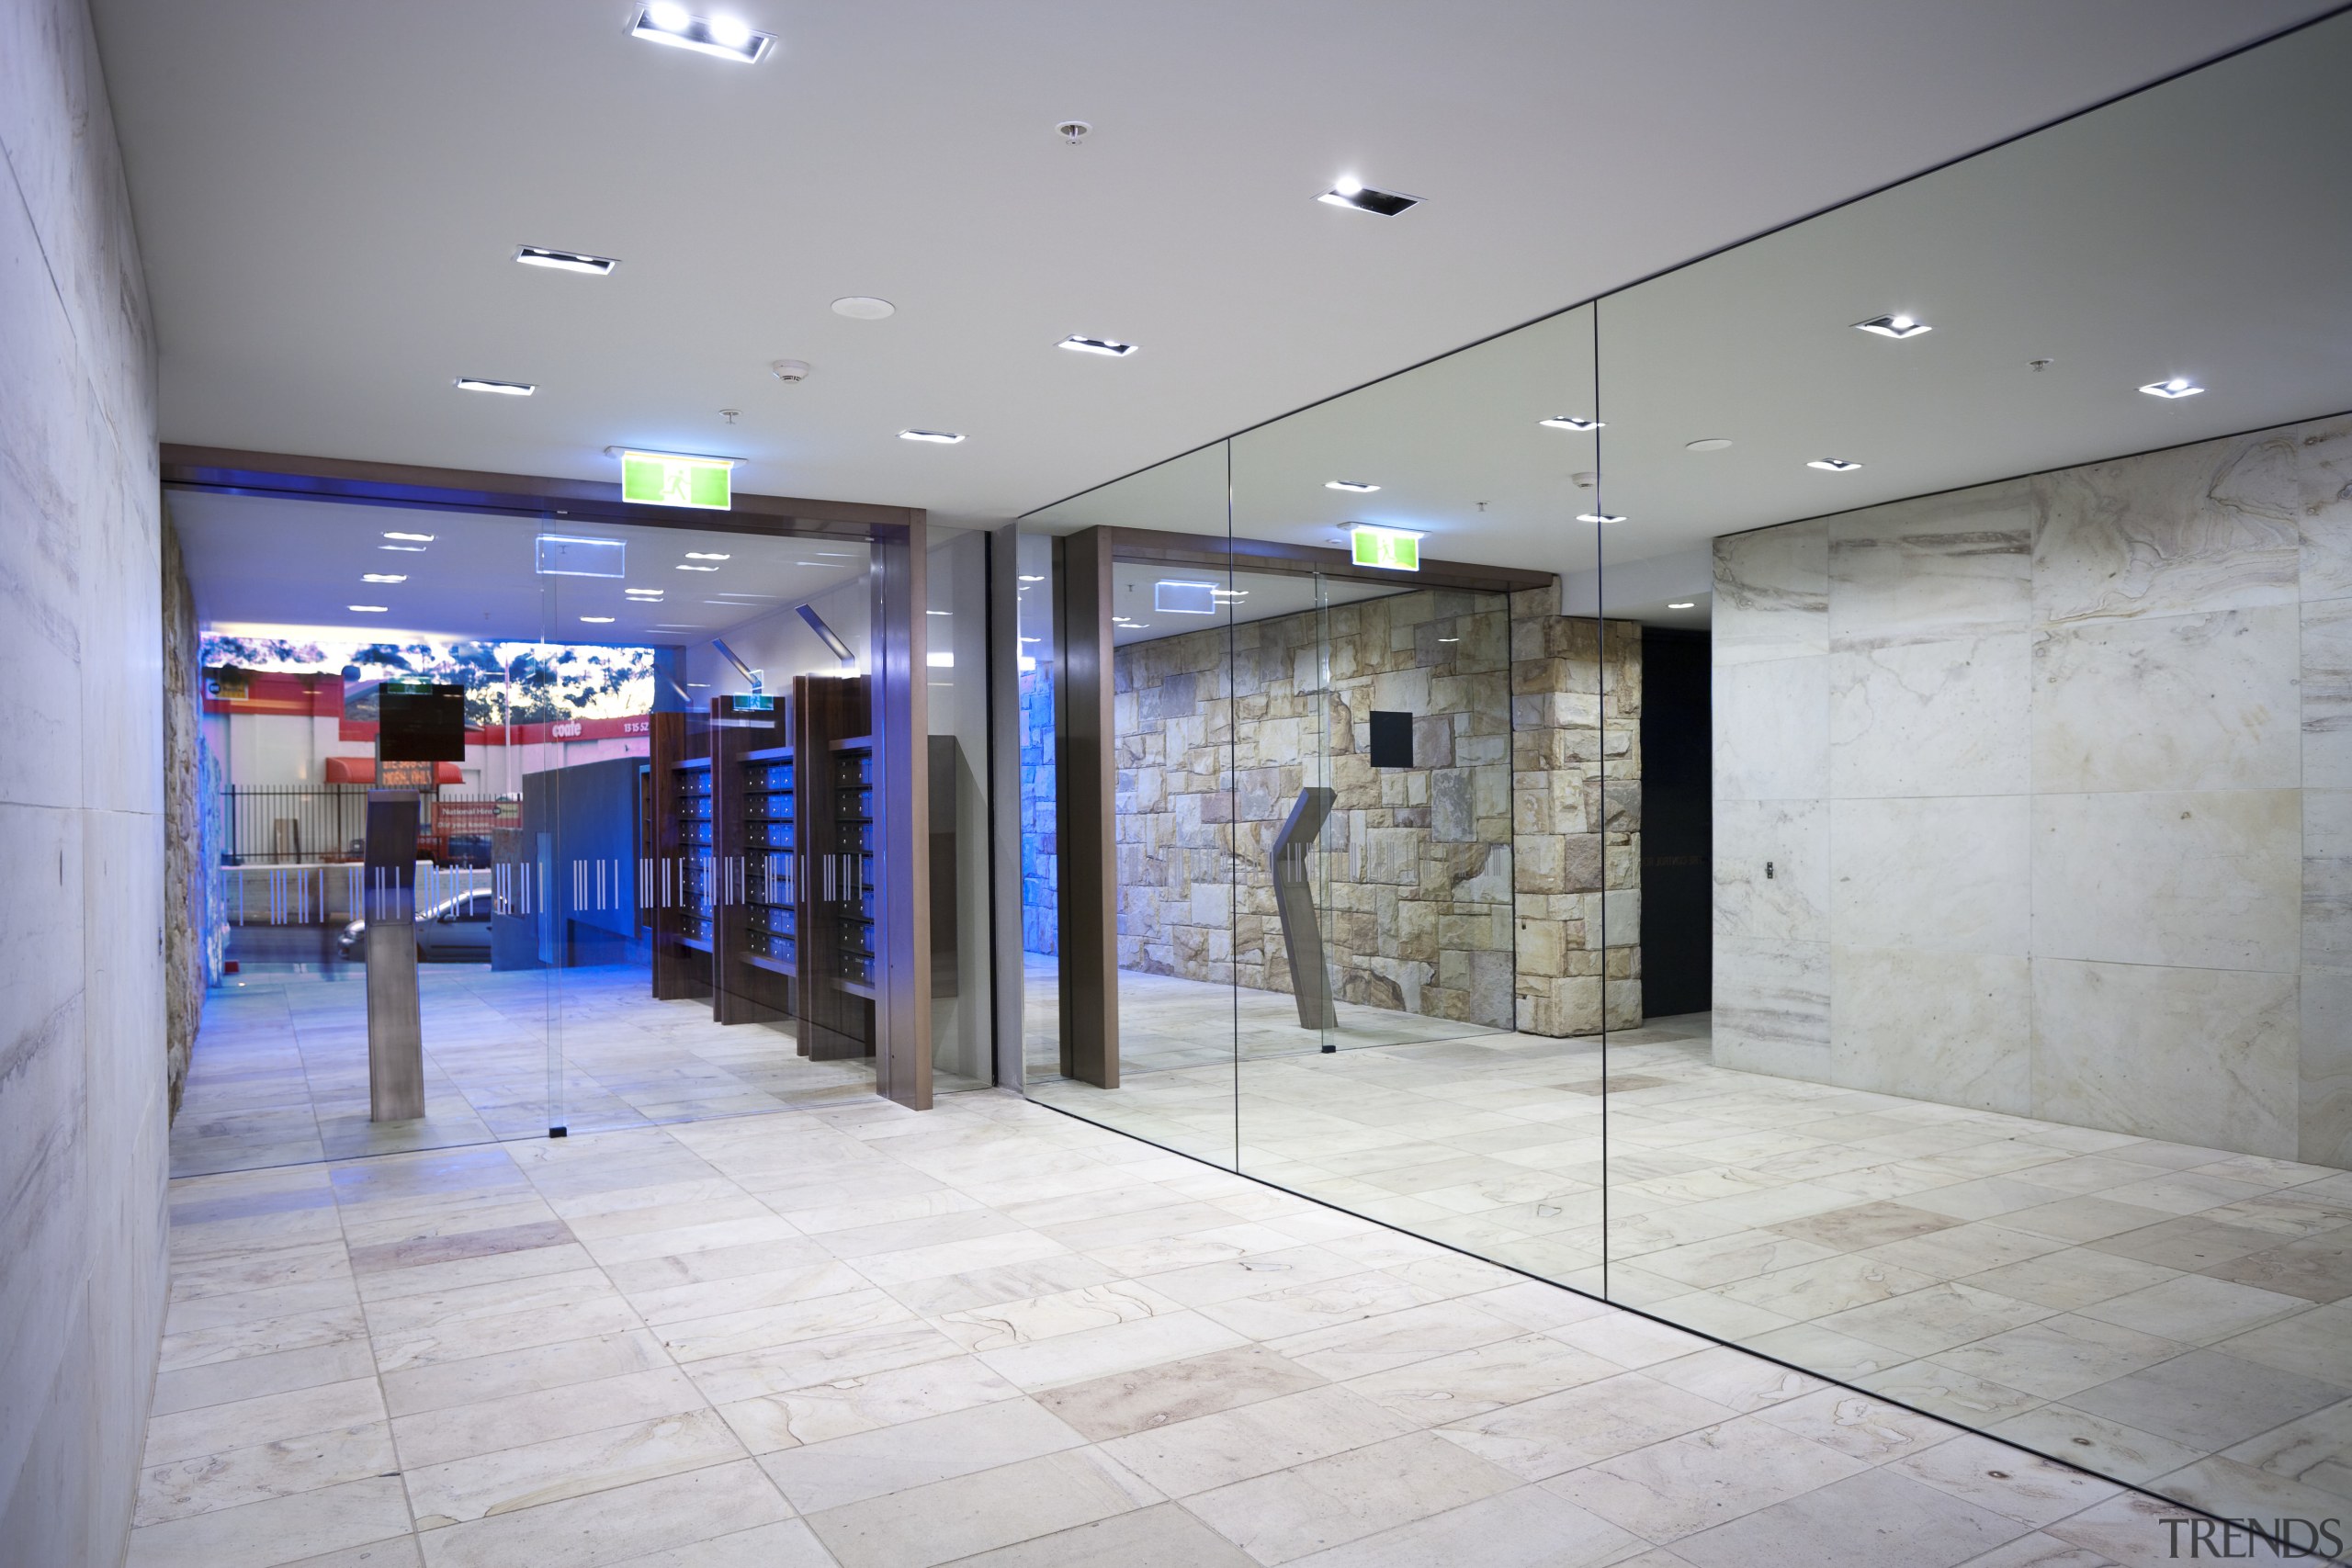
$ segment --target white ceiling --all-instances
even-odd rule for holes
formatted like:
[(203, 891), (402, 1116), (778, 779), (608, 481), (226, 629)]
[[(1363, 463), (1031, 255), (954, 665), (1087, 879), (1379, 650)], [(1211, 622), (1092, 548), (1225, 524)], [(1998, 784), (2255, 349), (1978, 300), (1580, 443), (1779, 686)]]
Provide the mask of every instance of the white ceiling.
[[(729, 3), (783, 45), (751, 68), (631, 41), (621, 0), (325, 6), (284, 0), (96, 0), (95, 8), (162, 342), (163, 436), (172, 442), (591, 479), (616, 478), (603, 447), (616, 442), (742, 457), (744, 490), (928, 507), (941, 522), (1004, 518), (2029, 128), (2327, 8), (2323, 0), (1784, 0), (1777, 6), (1599, 0), (1313, 0), (1103, 6), (1060, 0)], [(1320, 206), (1311, 197), (1343, 172), (1430, 198), (1395, 220)], [(601, 281), (514, 266), (518, 242), (581, 248), (623, 258)], [(1142, 351), (1119, 362), (1056, 350), (1070, 333), (1123, 337)], [(458, 374), (539, 383), (528, 400), (457, 392)], [(853, 293), (894, 300), (890, 321), (845, 321), (827, 304)], [(897, 441), (908, 425), (967, 432), (954, 448)], [(797, 387), (765, 374), (784, 355), (816, 367)], [(1073, 149), (1051, 127), (1074, 116), (1098, 129)]]
[[(862, 578), (868, 568), (865, 544), (831, 538), (797, 540), (740, 533), (605, 525), (548, 530), (530, 519), (175, 491), (168, 500), (201, 617), (208, 629), (282, 626), (347, 628), (362, 637), (401, 632), (460, 638), (681, 647), (708, 639)], [(626, 576), (619, 578), (538, 575), (534, 540), (543, 530), (624, 542)], [(387, 531), (432, 534), (422, 551), (385, 549)], [(662, 590), (659, 603), (632, 602), (622, 591), (630, 587)], [(366, 573), (403, 575), (401, 584), (368, 584)], [(687, 551), (725, 554), (725, 561), (686, 562)], [(383, 615), (351, 613), (353, 604), (384, 604)]]
[[(1578, 572), (1672, 559), (1728, 532), (2352, 409), (2352, 13), (1925, 177), (1057, 504), (1034, 519), (1048, 530), (1099, 523), (1224, 534), (1283, 541), (1329, 544), (1350, 518), (1421, 530), (1424, 556)], [(1611, 610), (1674, 625), (1705, 618), (1702, 577), (1613, 571), (1627, 586), (1600, 595)], [(1899, 343), (1854, 331), (1854, 321), (1894, 310), (1912, 313), (1935, 330)], [(2144, 396), (2139, 386), (2185, 373), (2209, 389), (2178, 401)], [(1559, 413), (1605, 418), (1597, 435), (1542, 429), (1536, 420)], [(1329, 491), (1332, 479), (1377, 482), (1376, 494)], [(1852, 473), (1810, 469), (1815, 457), (1861, 462)], [(1584, 512), (1624, 515), (1606, 527), (1572, 522)], [(1713, 437), (1729, 447), (1692, 453), (1688, 443)]]

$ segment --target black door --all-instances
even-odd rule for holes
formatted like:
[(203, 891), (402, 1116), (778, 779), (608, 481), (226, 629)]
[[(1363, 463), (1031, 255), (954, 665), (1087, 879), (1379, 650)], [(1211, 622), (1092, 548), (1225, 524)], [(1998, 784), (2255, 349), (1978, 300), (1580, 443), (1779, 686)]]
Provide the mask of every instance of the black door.
[(1701, 1011), (1711, 1008), (1712, 840), (1710, 647), (1707, 632), (1645, 626), (1643, 644), (1643, 696), (1641, 723), (1643, 859), (1641, 927), (1644, 1014), (1651, 1019)]

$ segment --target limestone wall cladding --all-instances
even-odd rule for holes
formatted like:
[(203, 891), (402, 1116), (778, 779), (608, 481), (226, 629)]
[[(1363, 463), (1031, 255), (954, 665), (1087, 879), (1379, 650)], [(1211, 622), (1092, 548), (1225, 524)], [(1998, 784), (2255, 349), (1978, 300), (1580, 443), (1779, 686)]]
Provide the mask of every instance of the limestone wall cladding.
[(162, 573), (153, 332), (104, 79), (84, 0), (21, 0), (0, 7), (0, 1138), (7, 1251), (0, 1262), (0, 1560), (11, 1564), (111, 1564), (124, 1560), (166, 1296), (166, 1102)]
[(2336, 417), (1787, 525), (1716, 541), (1714, 615), (1715, 1055), (1724, 1065), (2216, 1148), (2338, 1166), (2352, 1164), (2352, 419)]
[[(1632, 664), (1604, 678), (1590, 626), (1581, 644), (1558, 618), (1549, 590), (1520, 597), (1429, 590), (1125, 647), (1115, 660), (1121, 967), (1287, 993), (1293, 987), (1266, 858), (1302, 788), (1328, 784), (1337, 797), (1315, 856), (1316, 890), (1336, 993), (1340, 1000), (1463, 1022), (1566, 1034), (1599, 1028), (1605, 978), (1636, 976), (1637, 917), (1613, 928), (1611, 962), (1600, 948), (1603, 861), (1629, 892), (1638, 866), (1630, 816), (1604, 809), (1598, 777), (1604, 743), (1631, 758), (1627, 737), (1597, 733), (1604, 685), (1618, 705), (1638, 691), (1638, 637), (1611, 643)], [(1414, 713), (1414, 768), (1375, 770), (1369, 764), (1369, 714), (1375, 709)], [(1636, 987), (1611, 991), (1610, 1006), (1639, 1005)]]

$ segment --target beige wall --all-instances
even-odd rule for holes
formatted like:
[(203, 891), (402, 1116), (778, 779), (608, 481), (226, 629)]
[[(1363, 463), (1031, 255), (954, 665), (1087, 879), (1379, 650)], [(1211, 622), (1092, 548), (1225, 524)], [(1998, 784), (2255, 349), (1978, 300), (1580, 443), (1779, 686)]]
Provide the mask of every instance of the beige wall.
[[(1562, 1034), (1599, 1029), (1606, 970), (1616, 1022), (1638, 1019), (1637, 785), (1632, 779), (1639, 662), (1638, 631), (1614, 637), (1605, 681), (1593, 624), (1563, 622), (1548, 588), (1516, 597), (1429, 590), (1240, 626), (1213, 630), (1126, 646), (1116, 657), (1121, 967), (1286, 993), (1292, 988), (1265, 857), (1303, 786), (1327, 783), (1339, 796), (1321, 840), (1330, 875), (1317, 896), (1340, 1000), (1451, 1021)], [(1374, 771), (1368, 761), (1370, 711), (1415, 714), (1415, 768)], [(1613, 887), (1607, 956), (1600, 946), (1604, 866)], [(1608, 803), (1597, 781), (1604, 745), (1614, 748)]]
[(1718, 541), (1714, 610), (1716, 1054), (1725, 1065), (2253, 1154), (2352, 1164), (2352, 419), (2333, 419), (1758, 531)]

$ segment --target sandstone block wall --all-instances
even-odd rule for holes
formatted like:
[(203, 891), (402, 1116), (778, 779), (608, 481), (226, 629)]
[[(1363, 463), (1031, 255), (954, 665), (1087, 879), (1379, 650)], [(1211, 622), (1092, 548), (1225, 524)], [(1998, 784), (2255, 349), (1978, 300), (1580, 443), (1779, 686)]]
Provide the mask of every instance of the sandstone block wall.
[[(1302, 788), (1324, 784), (1338, 795), (1317, 848), (1317, 894), (1337, 995), (1344, 1001), (1494, 1028), (1567, 1034), (1599, 1029), (1605, 998), (1615, 1022), (1638, 1019), (1637, 784), (1631, 777), (1638, 716), (1639, 630), (1611, 636), (1606, 670), (1596, 627), (1563, 622), (1549, 590), (1517, 596), (1428, 590), (1128, 646), (1116, 658), (1121, 967), (1283, 993), (1293, 989), (1266, 856)], [(1414, 713), (1414, 768), (1375, 770), (1369, 764), (1369, 713), (1377, 709)], [(1599, 779), (1604, 754), (1613, 776), (1605, 794)]]

